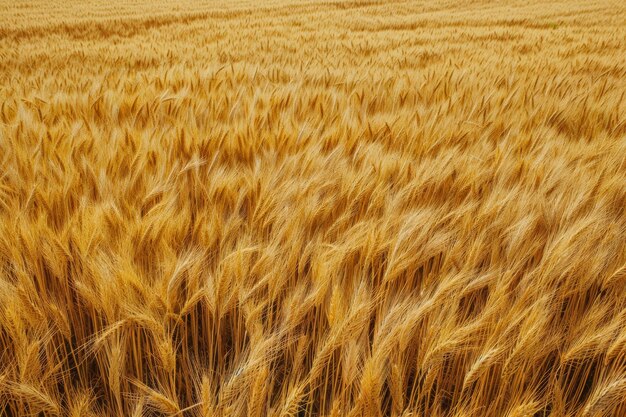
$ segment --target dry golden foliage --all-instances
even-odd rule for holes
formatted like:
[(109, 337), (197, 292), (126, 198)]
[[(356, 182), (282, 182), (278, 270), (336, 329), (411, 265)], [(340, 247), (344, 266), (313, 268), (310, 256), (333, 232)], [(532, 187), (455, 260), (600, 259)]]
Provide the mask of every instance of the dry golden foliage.
[(626, 6), (611, 0), (516, 1), (250, 1), (0, 0), (0, 416), (251, 416), (451, 416), (626, 416)]

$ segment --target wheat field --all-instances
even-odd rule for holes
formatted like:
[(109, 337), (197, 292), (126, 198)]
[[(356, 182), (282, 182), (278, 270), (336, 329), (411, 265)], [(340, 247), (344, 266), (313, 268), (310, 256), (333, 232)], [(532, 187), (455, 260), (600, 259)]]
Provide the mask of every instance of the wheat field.
[(136, 417), (334, 416), (497, 417), (626, 416), (626, 6), (618, 0), (534, 0), (332, 1), (0, 0), (0, 416)]

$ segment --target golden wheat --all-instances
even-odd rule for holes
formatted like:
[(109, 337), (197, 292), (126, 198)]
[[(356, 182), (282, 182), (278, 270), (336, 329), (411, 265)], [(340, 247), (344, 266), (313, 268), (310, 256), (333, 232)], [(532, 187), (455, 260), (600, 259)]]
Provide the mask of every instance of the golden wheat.
[(521, 1), (247, 1), (0, 0), (0, 416), (407, 416), (626, 416), (626, 8), (622, 2), (605, 0)]

